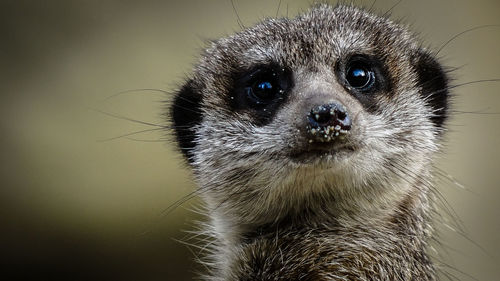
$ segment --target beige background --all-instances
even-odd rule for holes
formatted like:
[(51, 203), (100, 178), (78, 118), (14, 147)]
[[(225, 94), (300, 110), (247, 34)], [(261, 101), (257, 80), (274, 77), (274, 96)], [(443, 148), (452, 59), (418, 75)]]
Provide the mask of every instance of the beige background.
[[(163, 210), (193, 190), (191, 178), (173, 144), (168, 141), (168, 130), (111, 117), (93, 110), (97, 109), (142, 121), (163, 125), (163, 102), (172, 95), (148, 91), (137, 91), (107, 98), (123, 90), (150, 88), (172, 91), (183, 81), (207, 39), (214, 39), (239, 29), (230, 1), (121, 1), (3, 1), (0, 5), (0, 179), (1, 262), (11, 269), (2, 275), (17, 273), (11, 280), (44, 279), (63, 280), (190, 280), (197, 268), (191, 261), (195, 256), (176, 239), (182, 239), (196, 215), (186, 210), (197, 201), (191, 200), (167, 215), (162, 215)], [(438, 162), (439, 169), (457, 179), (466, 190), (442, 176), (438, 187), (456, 214), (456, 223), (461, 221), (466, 231), (465, 236), (440, 224), (442, 246), (436, 246), (444, 262), (456, 268), (447, 270), (459, 280), (497, 280), (500, 275), (500, 192), (498, 188), (500, 180), (500, 82), (486, 82), (454, 88), (454, 115), (451, 120), (445, 149)], [(496, 0), (466, 1), (412, 1), (406, 0), (393, 9), (393, 18), (402, 18), (421, 34), (427, 45), (436, 48), (461, 31), (485, 24), (500, 24), (500, 2)], [(453, 73), (456, 84), (483, 79), (500, 78), (500, 27), (490, 27), (474, 31), (456, 39), (441, 52), (443, 62), (449, 66), (462, 68)], [(249, 26), (261, 18), (276, 15), (278, 1), (233, 1), (244, 24)], [(294, 15), (308, 6), (309, 1), (283, 0), (278, 15)], [(130, 136), (137, 140), (121, 138), (105, 142), (98, 141), (136, 131), (156, 128), (160, 130)], [(374, 7), (383, 13), (397, 1), (378, 0)], [(355, 2), (369, 6), (371, 1)]]

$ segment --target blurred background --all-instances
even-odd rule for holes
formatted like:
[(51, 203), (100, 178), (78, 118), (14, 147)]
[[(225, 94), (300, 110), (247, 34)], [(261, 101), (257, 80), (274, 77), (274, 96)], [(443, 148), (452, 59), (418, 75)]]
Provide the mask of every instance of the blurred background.
[[(165, 102), (190, 72), (205, 42), (240, 30), (230, 0), (204, 1), (113, 0), (109, 1), (15, 1), (1, 0), (0, 6), (0, 258), (6, 280), (192, 280), (195, 271), (203, 269), (193, 263), (197, 251), (177, 241), (184, 240), (193, 220), (200, 218), (188, 209), (198, 202), (194, 199), (165, 214), (167, 208), (194, 190), (191, 175), (165, 129)], [(463, 224), (463, 231), (452, 230), (446, 223), (439, 223), (441, 246), (435, 246), (452, 280), (498, 280), (500, 247), (500, 82), (481, 82), (454, 88), (454, 111), (444, 150), (437, 163), (440, 173), (453, 176), (440, 176), (439, 189), (457, 218), (448, 225)], [(403, 1), (392, 10), (394, 19), (403, 18), (424, 40), (434, 50), (462, 31), (485, 24), (500, 24), (500, 2), (496, 0), (424, 1)], [(485, 27), (456, 38), (439, 53), (446, 66), (461, 68), (454, 72), (455, 84), (500, 77), (500, 27)], [(243, 24), (249, 27), (263, 17), (295, 15), (309, 6), (309, 1), (283, 0), (278, 11), (279, 1), (233, 1)], [(392, 0), (375, 1), (374, 8), (382, 14), (397, 3)], [(370, 6), (373, 2), (357, 0), (358, 5)], [(136, 89), (159, 89), (167, 92), (144, 90), (121, 92)]]

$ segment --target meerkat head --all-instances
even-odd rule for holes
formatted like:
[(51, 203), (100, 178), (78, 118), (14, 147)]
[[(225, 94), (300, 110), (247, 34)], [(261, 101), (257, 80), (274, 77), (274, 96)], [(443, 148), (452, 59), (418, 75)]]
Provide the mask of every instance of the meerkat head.
[(420, 180), (419, 176), (429, 170), (447, 112), (447, 77), (439, 63), (414, 38), (410, 32), (389, 20), (351, 6), (336, 6), (320, 5), (293, 19), (269, 19), (236, 34), (216, 41), (206, 50), (190, 78), (174, 97), (171, 113), (178, 142), (193, 170), (202, 195), (212, 211), (225, 214), (226, 218), (245, 223), (273, 221), (287, 214), (320, 204), (353, 210), (365, 208), (411, 192), (413, 183)]

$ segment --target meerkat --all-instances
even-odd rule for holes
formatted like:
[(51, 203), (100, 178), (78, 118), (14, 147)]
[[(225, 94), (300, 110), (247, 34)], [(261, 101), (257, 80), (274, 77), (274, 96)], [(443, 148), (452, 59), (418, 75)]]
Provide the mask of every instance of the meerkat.
[(407, 28), (387, 18), (353, 6), (321, 4), (294, 18), (267, 19), (226, 38), (217, 40), (203, 53), (191, 76), (176, 94), (169, 111), (179, 146), (192, 170), (208, 216), (205, 232), (214, 239), (204, 246), (210, 250), (205, 262), (210, 269), (204, 279), (225, 281), (234, 280), (436, 280), (436, 269), (427, 252), (432, 234), (433, 192), (433, 159), (439, 150), (448, 110), (448, 77), (444, 68)]

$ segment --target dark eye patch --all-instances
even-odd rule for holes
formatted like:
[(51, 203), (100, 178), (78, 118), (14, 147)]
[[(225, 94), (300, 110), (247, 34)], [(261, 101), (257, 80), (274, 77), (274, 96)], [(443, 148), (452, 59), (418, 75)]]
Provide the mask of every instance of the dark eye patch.
[(259, 65), (249, 70), (244, 70), (237, 73), (233, 76), (233, 80), (232, 87), (228, 93), (228, 98), (231, 108), (236, 111), (243, 111), (249, 113), (254, 119), (257, 125), (262, 126), (269, 123), (277, 110), (286, 100), (289, 90), (293, 87), (293, 83), (291, 71), (287, 67), (282, 67), (276, 64), (270, 64), (268, 65)]
[(260, 106), (264, 106), (269, 103), (270, 103), (275, 99), (280, 99), (284, 93), (284, 88), (288, 86), (282, 81), (281, 77), (280, 72), (273, 68), (269, 69), (265, 68), (258, 68), (256, 71), (245, 77), (240, 81), (243, 87), (250, 106), (258, 107)]

